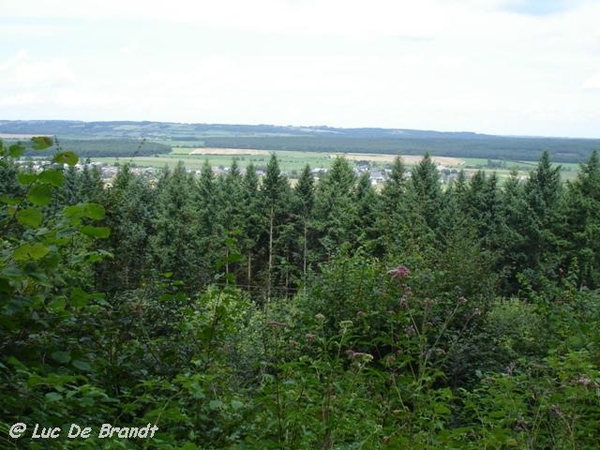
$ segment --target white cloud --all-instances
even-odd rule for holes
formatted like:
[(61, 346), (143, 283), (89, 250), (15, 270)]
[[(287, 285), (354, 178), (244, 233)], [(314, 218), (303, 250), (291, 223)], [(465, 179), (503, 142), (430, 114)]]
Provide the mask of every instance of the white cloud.
[[(600, 75), (592, 75), (600, 49), (600, 2), (554, 0), (537, 10), (517, 0), (379, 0), (372, 3), (356, 0), (260, 0), (184, 1), (60, 0), (7, 2), (0, 0), (0, 24), (8, 24), (0, 53), (0, 84), (6, 99), (35, 93), (50, 115), (109, 120), (121, 118), (221, 122), (316, 124), (451, 129), (511, 134), (598, 134), (597, 127), (588, 125), (599, 119), (595, 100), (588, 90), (600, 88)], [(41, 40), (35, 29), (54, 30)], [(23, 35), (28, 26), (33, 30), (28, 39)]]
[(63, 58), (39, 59), (33, 59), (26, 50), (21, 49), (16, 54), (0, 64), (0, 81), (2, 81), (5, 87), (13, 87), (18, 89), (25, 88), (30, 89), (34, 88), (58, 86), (72, 83), (75, 79), (74, 73)]
[(68, 108), (107, 108), (115, 111), (121, 108), (127, 107), (131, 104), (131, 100), (126, 94), (120, 93), (109, 93), (101, 91), (100, 92), (87, 88), (82, 89), (77, 88), (75, 89), (61, 89), (57, 91), (54, 100), (56, 105)]
[(23, 92), (25, 93), (14, 94), (5, 96), (0, 98), (0, 106), (9, 107), (21, 106), (39, 104), (43, 103), (43, 99), (36, 93), (32, 92)]
[(600, 73), (592, 76), (586, 79), (582, 85), (583, 89), (590, 90), (600, 90)]

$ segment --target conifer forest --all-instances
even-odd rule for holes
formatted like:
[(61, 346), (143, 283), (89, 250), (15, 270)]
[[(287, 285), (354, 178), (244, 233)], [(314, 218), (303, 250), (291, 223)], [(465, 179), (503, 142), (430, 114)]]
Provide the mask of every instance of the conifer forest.
[[(462, 173), (454, 183), (443, 187), (438, 170), (429, 154), (409, 170), (399, 156), (382, 188), (374, 188), (367, 174), (357, 175), (345, 157), (337, 157), (326, 175), (317, 179), (307, 165), (293, 184), (282, 172), (274, 152), (262, 177), (251, 164), (243, 170), (234, 161), (226, 174), (216, 175), (207, 161), (198, 175), (188, 173), (183, 165), (163, 170), (155, 180), (136, 174), (124, 163), (108, 186), (90, 164), (77, 171), (78, 154), (52, 149), (52, 139), (39, 137), (31, 144), (51, 161), (38, 171), (16, 163), (26, 150), (22, 144), (0, 146), (0, 448), (13, 449), (414, 449), (598, 449), (600, 438), (600, 158), (593, 151), (571, 181), (561, 180), (559, 168), (546, 151), (526, 178), (515, 174), (503, 182), (492, 172)], [(84, 440), (66, 436), (73, 423), (92, 428)], [(153, 430), (151, 438), (129, 432), (148, 425)], [(16, 423), (28, 427), (20, 439), (14, 436)], [(100, 431), (105, 423), (120, 428), (107, 435)]]

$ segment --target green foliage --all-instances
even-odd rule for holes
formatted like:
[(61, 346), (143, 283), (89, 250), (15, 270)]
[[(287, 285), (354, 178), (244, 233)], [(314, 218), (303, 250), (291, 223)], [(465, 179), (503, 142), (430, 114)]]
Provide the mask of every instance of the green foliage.
[[(326, 179), (316, 182), (307, 166), (292, 190), (273, 155), (262, 181), (251, 165), (243, 175), (234, 161), (227, 175), (216, 177), (207, 162), (197, 179), (181, 166), (164, 172), (155, 186), (123, 165), (110, 186), (103, 186), (93, 169), (74, 167), (78, 155), (56, 152), (53, 162), (37, 171), (15, 163), (25, 146), (0, 146), (0, 402), (0, 447), (5, 448), (45, 448), (170, 448), (243, 449), (256, 448), (471, 449), (596, 448), (598, 436), (600, 372), (600, 297), (597, 291), (596, 230), (598, 226), (597, 154), (593, 154), (577, 179), (564, 188), (546, 153), (525, 183), (514, 176), (502, 187), (495, 176), (481, 172), (442, 191), (436, 167), (427, 156), (407, 180), (400, 158), (380, 194), (365, 175), (357, 178), (347, 160), (338, 157)], [(8, 438), (7, 429), (16, 422), (54, 427), (73, 422), (97, 427), (105, 422), (121, 426), (158, 425), (159, 431), (152, 440), (110, 439), (35, 441)], [(52, 146), (52, 139), (38, 138), (31, 143), (41, 151)]]

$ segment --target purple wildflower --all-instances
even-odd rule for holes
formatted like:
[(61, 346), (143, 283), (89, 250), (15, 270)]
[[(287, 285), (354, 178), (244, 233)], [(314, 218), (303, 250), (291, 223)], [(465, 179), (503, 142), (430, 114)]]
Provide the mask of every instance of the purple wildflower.
[(398, 279), (402, 279), (408, 277), (411, 273), (409, 269), (405, 266), (403, 265), (399, 265), (399, 266), (387, 272), (392, 278)]
[(306, 333), (305, 337), (307, 341), (307, 342), (311, 343), (317, 336), (315, 334), (311, 333)]

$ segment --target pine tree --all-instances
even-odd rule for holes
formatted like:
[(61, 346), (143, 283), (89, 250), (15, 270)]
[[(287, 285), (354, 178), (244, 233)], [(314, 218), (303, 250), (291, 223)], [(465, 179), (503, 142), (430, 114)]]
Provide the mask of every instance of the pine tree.
[(267, 302), (271, 300), (271, 295), (274, 278), (274, 266), (276, 259), (276, 251), (275, 244), (283, 221), (282, 217), (286, 209), (287, 200), (289, 197), (289, 185), (286, 177), (282, 175), (276, 155), (272, 154), (266, 169), (266, 173), (261, 186), (261, 192), (264, 202), (268, 219), (268, 252), (267, 275), (267, 291), (266, 296)]
[(152, 233), (152, 226), (154, 205), (152, 192), (147, 182), (139, 176), (133, 175), (128, 164), (120, 167), (111, 187), (105, 193), (104, 204), (106, 212), (105, 224), (111, 231), (109, 238), (103, 243), (107, 251), (111, 252), (114, 257), (105, 259), (98, 269), (98, 288), (113, 293), (118, 291), (135, 289), (140, 286), (144, 276), (149, 240)]
[(315, 187), (314, 178), (311, 172), (310, 166), (307, 164), (303, 169), (296, 185), (294, 191), (298, 206), (298, 215), (302, 224), (302, 267), (303, 281), (306, 282), (307, 271), (308, 267), (309, 231), (311, 224), (315, 198)]
[(244, 220), (243, 213), (243, 179), (237, 161), (233, 160), (228, 173), (224, 176), (219, 178), (218, 189), (218, 208), (214, 213), (220, 229), (220, 234), (218, 241), (222, 247), (220, 251), (226, 274), (230, 273), (231, 269), (230, 265), (233, 259), (239, 260), (239, 257), (233, 255), (238, 255), (241, 247), (241, 235), (243, 231), (243, 224)]
[(561, 222), (565, 220), (562, 185), (560, 177), (560, 166), (552, 167), (549, 152), (544, 151), (535, 171), (531, 173), (524, 187), (528, 210), (526, 214), (528, 219), (524, 233), (526, 241), (527, 266), (523, 274), (529, 281), (534, 288), (540, 287), (545, 280), (559, 276), (559, 269), (563, 262), (561, 252), (564, 245), (560, 236), (561, 230), (564, 226)]
[(394, 256), (402, 253), (408, 234), (410, 205), (408, 204), (407, 181), (407, 169), (401, 157), (396, 157), (392, 166), (391, 172), (389, 177), (384, 184), (381, 194), (381, 212), (378, 217), (377, 226), (380, 235), (379, 248), (378, 254), (385, 254), (393, 258)]
[(242, 244), (243, 248), (242, 250), (246, 257), (246, 277), (247, 288), (252, 289), (254, 282), (254, 275), (256, 271), (257, 247), (262, 233), (265, 228), (265, 218), (261, 211), (264, 207), (261, 193), (259, 189), (260, 183), (254, 166), (251, 162), (246, 168), (242, 183), (243, 189), (243, 202), (242, 200), (244, 218), (243, 229), (243, 233), (244, 239)]
[(592, 289), (600, 288), (600, 159), (597, 151), (593, 151), (587, 163), (581, 165), (577, 179), (568, 185), (568, 238), (570, 242), (569, 255), (569, 264), (574, 267), (568, 271), (578, 270), (576, 274), (579, 286), (585, 286)]
[(315, 212), (316, 228), (318, 232), (321, 259), (331, 258), (342, 246), (353, 246), (351, 228), (356, 221), (357, 206), (353, 198), (356, 181), (356, 176), (347, 159), (340, 157), (336, 157), (326, 177), (317, 186), (315, 201)]
[(352, 240), (356, 241), (356, 248), (363, 247), (371, 254), (377, 246), (378, 235), (376, 226), (378, 213), (380, 209), (380, 198), (372, 184), (370, 174), (366, 172), (359, 177), (354, 195), (354, 201), (357, 209)]
[(182, 163), (179, 163), (172, 173), (166, 169), (160, 179), (156, 189), (156, 215), (153, 222), (155, 233), (150, 239), (152, 264), (160, 273), (170, 272), (175, 280), (183, 281), (186, 289), (192, 292), (206, 283), (209, 279), (210, 274), (206, 270), (202, 260), (203, 256), (200, 251), (197, 234), (198, 226), (198, 210), (194, 198), (195, 183), (193, 178), (187, 174)]
[(429, 153), (426, 153), (424, 157), (417, 166), (412, 169), (409, 185), (413, 193), (417, 208), (425, 223), (430, 230), (435, 230), (438, 225), (439, 214), (442, 203), (442, 192), (440, 184), (439, 173), (435, 164)]

